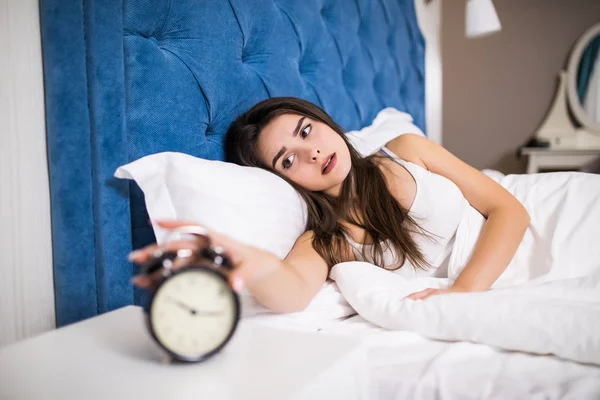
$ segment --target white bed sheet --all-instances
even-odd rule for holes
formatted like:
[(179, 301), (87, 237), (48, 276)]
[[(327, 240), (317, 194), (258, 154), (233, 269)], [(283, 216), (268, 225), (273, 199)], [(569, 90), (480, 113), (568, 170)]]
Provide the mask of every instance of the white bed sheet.
[(354, 336), (362, 339), (367, 352), (370, 393), (369, 399), (437, 399), (441, 400), (468, 399), (600, 399), (600, 368), (560, 359), (553, 356), (543, 356), (498, 350), (489, 346), (465, 342), (446, 342), (427, 339), (415, 333), (382, 329), (357, 316), (340, 320), (326, 321), (313, 319), (308, 315), (299, 314), (293, 315), (265, 315), (252, 318), (268, 325), (313, 332), (317, 335), (322, 333)]

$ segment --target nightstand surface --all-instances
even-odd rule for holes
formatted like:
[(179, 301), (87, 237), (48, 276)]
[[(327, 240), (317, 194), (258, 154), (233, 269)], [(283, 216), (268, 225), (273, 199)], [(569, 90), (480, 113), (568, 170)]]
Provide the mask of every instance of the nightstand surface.
[(359, 341), (352, 338), (274, 328), (249, 320), (242, 320), (232, 340), (220, 354), (201, 364), (169, 364), (162, 362), (164, 355), (147, 333), (142, 308), (130, 306), (63, 328), (0, 349), (0, 398), (91, 399), (123, 398), (128, 397), (145, 399), (330, 399), (335, 398), (354, 399), (367, 398), (366, 360)]

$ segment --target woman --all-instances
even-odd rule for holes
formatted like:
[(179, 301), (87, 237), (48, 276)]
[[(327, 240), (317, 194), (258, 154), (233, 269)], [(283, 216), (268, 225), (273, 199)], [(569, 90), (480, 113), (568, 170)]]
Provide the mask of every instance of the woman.
[[(284, 261), (269, 253), (243, 244), (216, 233), (210, 232), (212, 242), (225, 248), (236, 267), (230, 278), (237, 290), (244, 284), (263, 305), (277, 312), (296, 312), (304, 309), (323, 285), (332, 266), (345, 261), (365, 260), (387, 269), (410, 276), (445, 274), (456, 233), (465, 215), (474, 214), (481, 218), (481, 227), (464, 263), (454, 277), (454, 283), (449, 289), (427, 289), (408, 296), (415, 300), (444, 293), (488, 290), (506, 270), (521, 243), (530, 221), (528, 212), (521, 202), (502, 186), (476, 169), (463, 162), (440, 146), (419, 135), (405, 134), (387, 143), (383, 151), (363, 159), (351, 146), (338, 125), (320, 108), (306, 101), (294, 98), (272, 98), (259, 103), (236, 119), (227, 132), (227, 155), (230, 162), (268, 169), (290, 182), (308, 203), (307, 230), (297, 241)], [(153, 246), (132, 254), (131, 260), (140, 263), (147, 259)], [(190, 224), (178, 221), (157, 221), (164, 229)], [(152, 284), (149, 278), (137, 277), (135, 281), (140, 287)], [(171, 243), (167, 247), (182, 246)]]

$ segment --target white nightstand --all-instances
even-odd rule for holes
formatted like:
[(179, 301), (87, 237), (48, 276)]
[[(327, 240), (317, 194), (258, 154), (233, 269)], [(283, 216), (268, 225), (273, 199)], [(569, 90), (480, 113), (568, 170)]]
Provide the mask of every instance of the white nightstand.
[(0, 399), (9, 399), (193, 399), (364, 399), (368, 397), (368, 387), (365, 354), (357, 340), (341, 336), (276, 329), (248, 320), (241, 321), (237, 332), (223, 352), (204, 363), (186, 365), (161, 363), (163, 354), (147, 333), (141, 308), (130, 306), (0, 349)]
[(519, 153), (528, 157), (527, 169), (527, 173), (536, 173), (545, 168), (558, 170), (561, 169), (580, 169), (600, 159), (600, 149), (580, 150), (559, 150), (546, 148), (532, 147), (524, 147), (519, 149)]

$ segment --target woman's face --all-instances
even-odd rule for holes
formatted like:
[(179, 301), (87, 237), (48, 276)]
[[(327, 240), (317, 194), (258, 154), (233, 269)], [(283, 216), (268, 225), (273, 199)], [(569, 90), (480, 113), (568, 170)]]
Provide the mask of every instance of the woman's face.
[(258, 141), (258, 158), (268, 167), (310, 191), (321, 191), (333, 196), (338, 196), (344, 180), (347, 176), (351, 168), (351, 160), (348, 148), (344, 140), (326, 124), (316, 121), (304, 116), (293, 114), (284, 114), (275, 118), (261, 131)]

